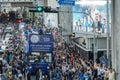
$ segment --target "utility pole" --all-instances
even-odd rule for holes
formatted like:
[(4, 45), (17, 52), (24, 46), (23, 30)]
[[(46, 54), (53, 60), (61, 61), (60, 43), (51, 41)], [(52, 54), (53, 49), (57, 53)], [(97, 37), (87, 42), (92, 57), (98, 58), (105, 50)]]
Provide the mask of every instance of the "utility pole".
[(96, 43), (96, 29), (94, 19), (93, 22), (93, 29), (94, 27), (93, 31), (94, 29), (93, 33), (94, 37), (93, 35), (93, 49), (94, 59), (94, 63), (96, 63), (97, 55), (97, 50), (96, 46), (97, 48)]
[(107, 57), (108, 61), (107, 59), (108, 63), (107, 61), (108, 65), (109, 67), (110, 65), (110, 61), (111, 63), (110, 58), (110, 34), (109, 21), (109, 0), (107, 0)]

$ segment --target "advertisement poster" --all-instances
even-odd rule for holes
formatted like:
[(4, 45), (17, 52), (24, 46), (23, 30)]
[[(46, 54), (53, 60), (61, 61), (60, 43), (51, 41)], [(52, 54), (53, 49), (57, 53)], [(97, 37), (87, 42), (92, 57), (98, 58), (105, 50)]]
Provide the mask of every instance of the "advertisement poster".
[(49, 28), (59, 27), (58, 26), (58, 17), (57, 13), (44, 13), (44, 24)]
[[(76, 5), (74, 6), (73, 7), (73, 31), (76, 32), (80, 31), (81, 32), (93, 32), (93, 30), (96, 30), (96, 32), (105, 33), (107, 32), (107, 13), (108, 15), (107, 10), (107, 1), (105, 0), (83, 0), (79, 1), (76, 1)], [(109, 10), (110, 10), (111, 3), (109, 3)], [(109, 15), (111, 15), (110, 11), (109, 11)], [(109, 21), (110, 23), (110, 18)]]

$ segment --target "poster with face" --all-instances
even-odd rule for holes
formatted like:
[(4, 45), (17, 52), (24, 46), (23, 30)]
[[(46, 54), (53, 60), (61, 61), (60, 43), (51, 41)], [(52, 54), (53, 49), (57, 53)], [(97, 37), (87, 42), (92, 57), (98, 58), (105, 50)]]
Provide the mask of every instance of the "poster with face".
[(44, 16), (44, 24), (47, 26), (45, 27), (51, 28), (58, 27), (58, 20), (57, 13), (45, 13)]
[[(106, 33), (106, 29), (107, 25), (106, 27), (107, 22), (106, 24), (107, 18), (107, 13), (108, 15), (107, 10), (107, 1), (105, 0), (78, 0), (80, 1), (76, 1), (75, 5), (76, 4), (73, 8), (73, 31), (75, 32), (79, 32), (77, 31), (82, 32), (93, 32), (93, 30), (97, 30), (95, 31), (97, 32)], [(109, 15), (111, 15), (111, 13), (110, 13), (111, 11), (110, 10), (111, 2), (109, 2)], [(111, 22), (111, 16), (110, 17), (109, 22)], [(93, 23), (94, 21), (94, 25)], [(94, 28), (95, 25), (95, 29)]]

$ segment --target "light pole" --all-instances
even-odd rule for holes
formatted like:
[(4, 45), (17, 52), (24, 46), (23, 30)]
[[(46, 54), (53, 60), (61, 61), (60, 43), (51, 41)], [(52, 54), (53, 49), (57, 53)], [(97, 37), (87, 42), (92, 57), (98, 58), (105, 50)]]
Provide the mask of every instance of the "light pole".
[(95, 26), (95, 22), (93, 20), (93, 29), (94, 27), (93, 32), (94, 30), (93, 36), (94, 34), (93, 39), (93, 49), (94, 59), (94, 63), (96, 63), (97, 54), (97, 50), (96, 46), (97, 48), (96, 43), (96, 37), (95, 33), (96, 35)]
[(108, 66), (110, 66), (110, 34), (109, 21), (109, 0), (107, 0), (107, 56), (108, 62)]

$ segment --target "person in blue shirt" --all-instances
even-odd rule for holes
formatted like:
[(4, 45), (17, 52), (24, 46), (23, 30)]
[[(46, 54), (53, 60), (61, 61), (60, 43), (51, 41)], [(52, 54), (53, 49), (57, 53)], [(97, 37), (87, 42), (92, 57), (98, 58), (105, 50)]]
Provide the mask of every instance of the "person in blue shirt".
[(84, 75), (80, 69), (78, 73), (80, 80), (83, 80)]
[(51, 69), (49, 72), (49, 79), (52, 80), (53, 76), (53, 71)]
[(86, 15), (85, 17), (84, 15), (83, 20), (82, 27), (84, 28), (87, 33), (88, 31), (88, 24), (89, 26), (87, 19)]
[(104, 80), (100, 77), (102, 76), (98, 76), (96, 80)]
[(11, 60), (13, 55), (12, 52), (9, 52), (8, 55), (8, 60), (10, 61)]
[(39, 29), (39, 34), (43, 34), (43, 29), (44, 28), (40, 27), (39, 27), (38, 31)]
[(102, 28), (102, 33), (106, 32), (105, 31), (106, 23), (106, 19), (103, 19)]
[(89, 73), (85, 72), (84, 76), (84, 80), (91, 80), (90, 77)]
[(24, 34), (26, 35), (30, 34), (28, 32), (28, 30), (25, 30)]
[(62, 76), (62, 73), (59, 69), (59, 67), (56, 71), (56, 78), (57, 80), (61, 80)]
[(46, 63), (45, 59), (43, 58), (41, 58), (40, 61), (40, 63)]
[(31, 68), (29, 64), (26, 69), (27, 73), (27, 80), (32, 80), (30, 78)]

